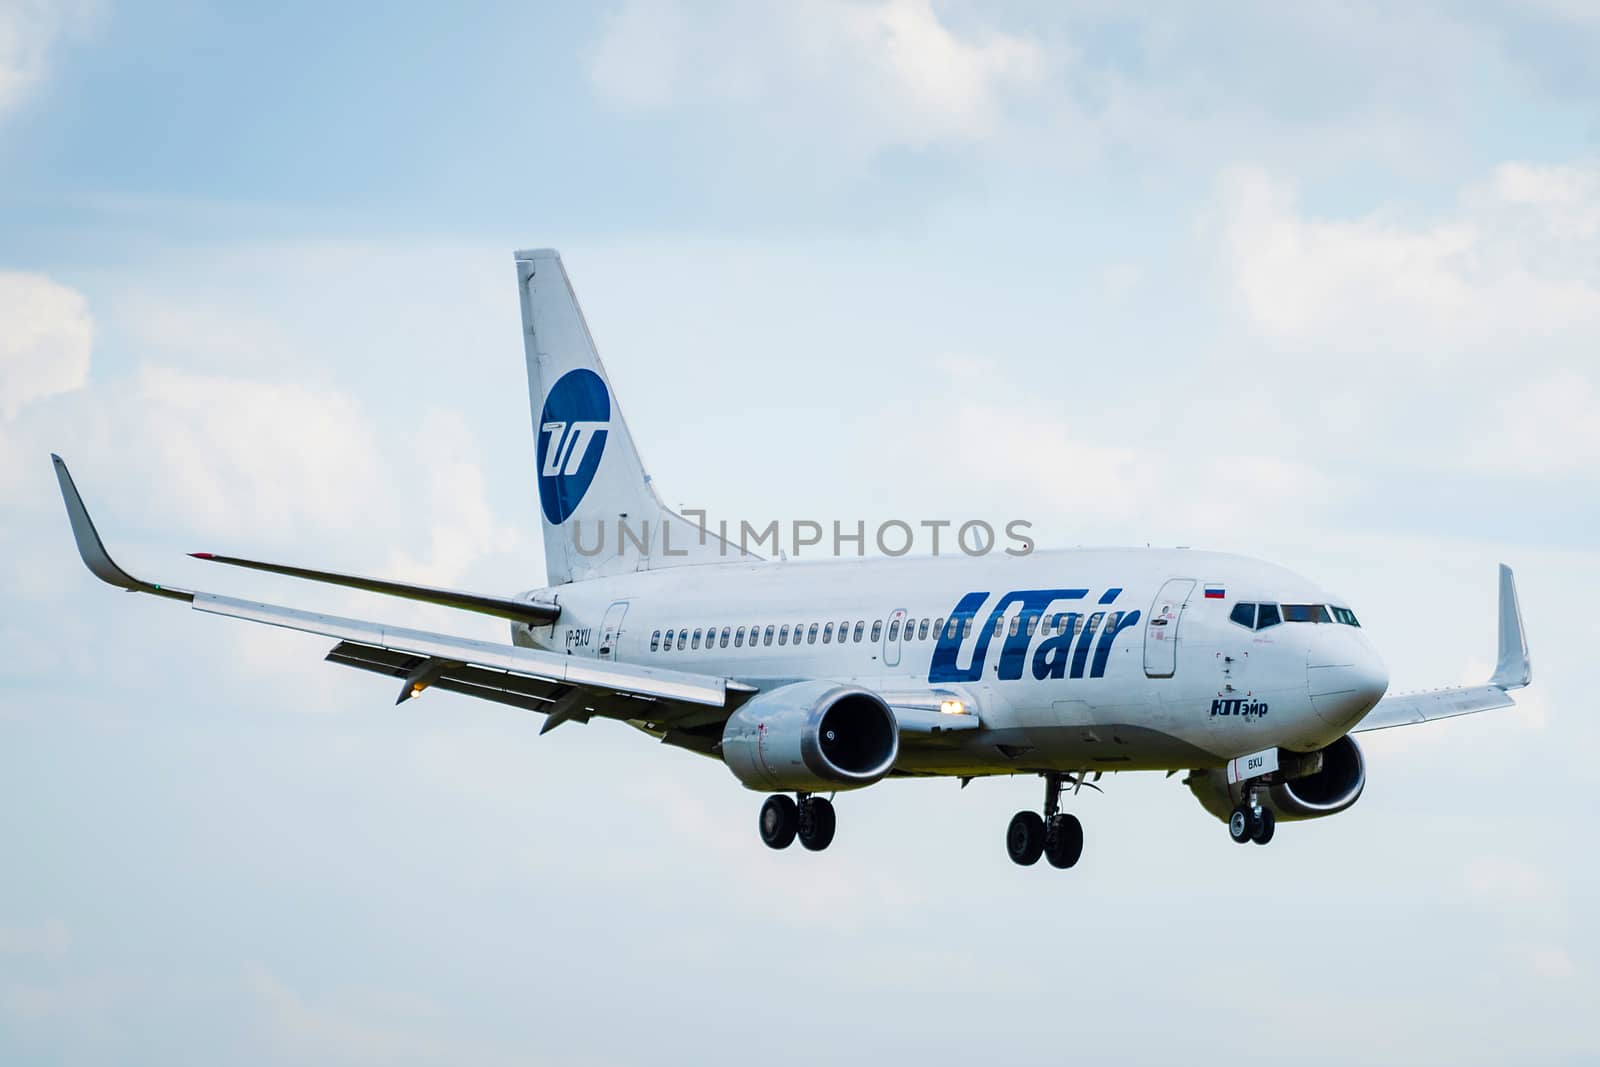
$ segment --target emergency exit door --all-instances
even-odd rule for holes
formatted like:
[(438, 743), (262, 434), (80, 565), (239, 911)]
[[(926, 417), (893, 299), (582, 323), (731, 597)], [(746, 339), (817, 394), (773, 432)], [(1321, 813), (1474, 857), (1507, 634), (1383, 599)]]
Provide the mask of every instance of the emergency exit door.
[(1152, 605), (1145, 630), (1144, 663), (1147, 676), (1153, 678), (1166, 678), (1175, 675), (1180, 625), (1187, 602), (1196, 584), (1193, 579), (1171, 579), (1164, 584)]

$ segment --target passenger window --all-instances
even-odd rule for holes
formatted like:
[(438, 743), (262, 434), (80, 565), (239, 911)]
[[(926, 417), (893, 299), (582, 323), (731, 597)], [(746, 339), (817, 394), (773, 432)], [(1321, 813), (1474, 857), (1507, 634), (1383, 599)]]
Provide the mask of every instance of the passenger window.
[(1086, 626), (1086, 635), (1084, 639), (1086, 642), (1092, 640), (1104, 617), (1104, 613), (1096, 612), (1089, 616)]
[(936, 639), (941, 639), (948, 635), (945, 624), (945, 619), (940, 618), (935, 621), (934, 632)]
[(1105, 630), (1114, 632), (1119, 624), (1122, 617), (1122, 612), (1113, 612), (1106, 618), (1105, 625)]
[(962, 633), (963, 639), (971, 638), (975, 627), (975, 616), (968, 616), (964, 618), (962, 625)]
[(809, 627), (807, 633), (807, 644), (815, 644), (817, 640), (819, 629), (818, 624), (812, 623)]
[(787, 644), (789, 631), (789, 625), (783, 624), (778, 633), (778, 643), (781, 647)]
[(677, 650), (681, 651), (686, 649), (687, 641), (690, 632), (686, 629), (681, 629), (678, 631), (677, 646)]
[(858, 644), (863, 640), (864, 630), (864, 621), (859, 620), (855, 622), (853, 633), (853, 641)]
[(893, 641), (898, 640), (900, 621), (896, 619), (890, 622), (888, 634), (888, 640)]
[(1256, 604), (1242, 602), (1235, 605), (1230, 614), (1231, 621), (1248, 629), (1255, 629)]
[(725, 626), (722, 630), (719, 641), (719, 647), (724, 648), (728, 647), (730, 640), (730, 628)]
[(650, 651), (655, 652), (659, 650), (661, 635), (661, 630), (655, 630), (652, 635), (650, 645)]
[(834, 624), (830, 622), (824, 625), (822, 633), (822, 643), (826, 644), (831, 643), (832, 635), (834, 628)]
[(702, 629), (696, 628), (693, 632), (690, 649), (699, 649), (702, 636)]
[(772, 645), (774, 640), (774, 625), (767, 625), (763, 637), (763, 645), (768, 646)]
[(1026, 634), (1031, 637), (1034, 635), (1039, 618), (1036, 614), (1029, 612), (1026, 617)]
[(734, 637), (734, 647), (738, 648), (743, 646), (746, 630), (746, 626), (739, 626), (735, 632)]
[(1255, 628), (1261, 630), (1280, 624), (1281, 620), (1279, 606), (1275, 604), (1264, 603), (1259, 605)]
[(1019, 633), (1020, 616), (1013, 616), (1010, 620), (1008, 631), (1010, 636), (1015, 636)]

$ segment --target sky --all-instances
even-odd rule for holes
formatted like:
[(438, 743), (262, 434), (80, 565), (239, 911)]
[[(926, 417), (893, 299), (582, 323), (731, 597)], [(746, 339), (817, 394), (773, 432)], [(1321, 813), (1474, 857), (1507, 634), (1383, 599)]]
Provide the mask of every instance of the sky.
[[(1296, 1062), (1600, 1063), (1600, 869), (1593, 854), (1600, 738), (1592, 697), (1600, 512), (1600, 7), (1578, 0), (1340, 5), (858, 2), (327, 6), (0, 0), (0, 948), (0, 1062), (26, 1064), (838, 1063), (1186, 1059), (1290, 1049)], [(1006, 820), (1041, 800), (1036, 779), (891, 783), (838, 798), (839, 834), (826, 854), (767, 851), (754, 833), (759, 799), (720, 767), (604, 721), (539, 735), (537, 717), (439, 692), (395, 708), (390, 683), (323, 663), (326, 641), (208, 617), (99, 585), (76, 560), (47, 457), (65, 455), (113, 553), (133, 572), (169, 583), (503, 639), (495, 622), (204, 566), (183, 553), (212, 550), (502, 593), (545, 582), (511, 250), (559, 247), (646, 462), (668, 502), (740, 519), (1026, 518), (1041, 544), (1191, 545), (1266, 557), (1314, 578), (1348, 600), (1385, 654), (1396, 691), (1482, 681), (1494, 664), (1496, 563), (1517, 569), (1536, 677), (1515, 710), (1367, 736), (1368, 788), (1347, 813), (1281, 828), (1270, 848), (1238, 849), (1174, 777), (1122, 774), (1074, 800), (1088, 843), (1073, 872), (1015, 868), (1002, 849)]]

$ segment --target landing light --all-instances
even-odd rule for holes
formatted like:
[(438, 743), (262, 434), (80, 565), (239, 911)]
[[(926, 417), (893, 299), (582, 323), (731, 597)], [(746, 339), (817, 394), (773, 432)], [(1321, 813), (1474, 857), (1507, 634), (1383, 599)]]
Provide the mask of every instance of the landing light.
[(945, 699), (940, 702), (939, 711), (944, 714), (951, 715), (959, 715), (966, 714), (967, 710), (964, 702), (958, 699)]

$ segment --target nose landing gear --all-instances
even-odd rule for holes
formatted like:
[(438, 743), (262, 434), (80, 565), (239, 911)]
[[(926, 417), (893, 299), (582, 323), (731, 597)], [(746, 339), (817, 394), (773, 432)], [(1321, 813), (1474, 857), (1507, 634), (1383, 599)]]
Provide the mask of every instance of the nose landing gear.
[(1244, 844), (1252, 841), (1264, 846), (1271, 841), (1275, 831), (1275, 817), (1272, 810), (1262, 807), (1254, 788), (1250, 788), (1245, 802), (1235, 807), (1230, 814), (1228, 825), (1230, 836), (1235, 843)]
[(1046, 782), (1046, 796), (1043, 815), (1030, 811), (1018, 812), (1008, 826), (1006, 841), (1008, 855), (1017, 864), (1027, 866), (1035, 864), (1042, 855), (1054, 868), (1063, 869), (1074, 867), (1081, 856), (1084, 842), (1082, 824), (1075, 815), (1058, 811), (1063, 774), (1055, 772), (1044, 774)]

